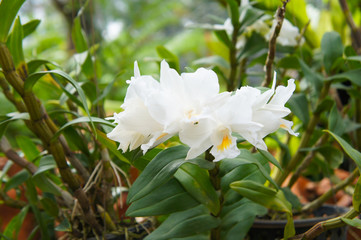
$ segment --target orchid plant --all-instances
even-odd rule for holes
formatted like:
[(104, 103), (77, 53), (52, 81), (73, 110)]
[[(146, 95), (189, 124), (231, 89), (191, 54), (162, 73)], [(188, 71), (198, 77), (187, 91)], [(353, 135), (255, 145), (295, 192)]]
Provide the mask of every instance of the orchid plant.
[[(65, 70), (52, 61), (37, 58), (26, 50), (24, 39), (36, 31), (39, 20), (22, 23), (19, 11), (25, 0), (0, 0), (0, 75), (1, 101), (12, 108), (0, 117), (0, 157), (9, 160), (0, 173), (0, 206), (10, 206), (20, 209), (0, 233), (0, 239), (17, 239), (26, 215), (33, 218), (34, 228), (28, 239), (34, 239), (38, 234), (43, 239), (104, 239), (110, 233), (117, 236), (123, 234), (129, 239), (220, 240), (245, 239), (256, 218), (287, 219), (284, 234), (284, 239), (312, 239), (323, 231), (348, 224), (360, 228), (361, 222), (355, 217), (361, 213), (361, 182), (354, 183), (361, 168), (361, 99), (360, 95), (361, 53), (361, 35), (351, 16), (357, 4), (340, 0), (340, 7), (352, 32), (352, 39), (333, 31), (320, 36), (309, 26), (305, 1), (219, 0), (220, 5), (227, 8), (228, 16), (210, 24), (188, 24), (187, 27), (201, 27), (207, 54), (195, 60), (184, 57), (181, 62), (177, 55), (163, 46), (156, 47), (159, 58), (146, 58), (138, 52), (138, 47), (146, 42), (143, 34), (135, 35), (140, 38), (131, 51), (118, 46), (124, 42), (128, 45), (133, 32), (105, 47), (107, 41), (95, 43), (96, 37), (91, 39), (84, 23), (95, 1), (85, 1), (76, 15), (72, 14), (70, 28), (71, 49)], [(349, 211), (344, 215), (318, 224), (305, 233), (296, 236), (293, 217), (311, 212), (346, 186), (350, 187), (353, 201)], [(355, 167), (345, 180), (335, 180), (334, 188), (312, 201), (302, 205), (291, 189), (301, 176), (317, 179), (324, 175), (334, 181), (333, 171), (343, 162)], [(152, 68), (151, 75), (141, 75), (137, 60), (132, 69), (134, 73), (123, 89), (117, 89), (129, 78), (122, 75), (109, 80), (109, 74), (104, 74), (109, 68), (106, 57), (99, 59), (101, 51), (114, 51), (117, 47), (122, 53), (111, 55), (118, 61), (120, 54), (125, 72), (137, 57), (143, 72), (147, 72), (147, 63), (160, 65), (159, 78)], [(105, 105), (105, 99), (114, 92), (123, 96), (115, 113)], [(143, 225), (142, 219), (156, 219), (155, 231)], [(55, 1), (66, 16), (66, 1)], [(14, 162), (21, 168), (18, 173), (10, 174)], [(143, 232), (137, 234), (129, 230), (134, 225)], [(138, 6), (138, 2), (126, 1), (129, 5)], [(128, 60), (129, 55), (137, 56)]]

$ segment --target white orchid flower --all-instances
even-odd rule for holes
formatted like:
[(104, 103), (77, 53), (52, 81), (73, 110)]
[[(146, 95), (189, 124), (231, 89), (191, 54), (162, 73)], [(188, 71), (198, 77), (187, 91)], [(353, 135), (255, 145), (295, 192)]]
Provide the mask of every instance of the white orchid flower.
[(160, 83), (150, 76), (141, 76), (138, 67), (137, 62), (134, 63), (134, 75), (129, 82), (128, 80), (129, 85), (123, 105), (121, 107), (125, 110), (119, 113), (115, 113), (113, 118), (117, 124), (117, 125), (111, 132), (107, 134), (107, 137), (115, 141), (119, 142), (119, 149), (122, 149), (124, 152), (128, 150), (133, 150), (141, 146), (144, 153), (158, 142), (164, 141), (163, 127), (160, 123), (153, 119), (148, 110), (147, 103), (148, 97), (154, 93), (159, 91), (160, 87)]
[[(294, 46), (298, 45), (297, 40), (300, 36), (299, 29), (291, 24), (287, 19), (283, 19), (282, 27), (279, 34), (277, 38), (277, 43), (284, 46)], [(271, 28), (268, 34), (265, 36), (267, 41), (269, 41), (272, 33), (273, 33), (275, 28), (277, 24), (277, 20), (274, 20)], [(302, 39), (301, 44), (304, 43)]]

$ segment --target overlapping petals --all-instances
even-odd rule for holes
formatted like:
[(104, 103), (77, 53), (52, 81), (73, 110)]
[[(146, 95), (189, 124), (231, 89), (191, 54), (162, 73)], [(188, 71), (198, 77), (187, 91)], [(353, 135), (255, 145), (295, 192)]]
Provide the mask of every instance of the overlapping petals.
[(293, 122), (282, 119), (291, 112), (285, 105), (295, 89), (294, 79), (288, 80), (288, 87), (280, 86), (275, 89), (275, 82), (271, 89), (263, 93), (258, 89), (250, 87), (243, 87), (234, 93), (227, 92), (219, 93), (219, 85), (217, 75), (211, 70), (201, 68), (192, 73), (184, 73), (180, 75), (164, 61), (162, 61), (159, 82), (150, 76), (141, 76), (136, 62), (133, 76), (129, 82), (129, 85), (124, 103), (121, 107), (125, 110), (114, 115), (116, 126), (107, 136), (113, 140), (119, 142), (119, 148), (124, 151), (136, 149), (140, 146), (145, 154), (149, 149), (177, 134), (182, 142), (190, 147), (187, 159), (195, 158), (209, 149), (211, 154), (215, 157), (214, 162), (226, 158), (233, 158), (239, 155), (235, 133), (242, 137), (258, 148), (266, 150), (267, 148), (263, 140), (264, 137), (280, 128), (284, 128), (291, 134), (296, 135), (291, 129)]

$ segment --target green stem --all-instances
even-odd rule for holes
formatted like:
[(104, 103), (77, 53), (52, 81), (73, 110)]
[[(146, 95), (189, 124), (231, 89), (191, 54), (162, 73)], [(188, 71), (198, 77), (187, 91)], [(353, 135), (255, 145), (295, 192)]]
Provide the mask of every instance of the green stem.
[[(212, 184), (215, 189), (219, 194), (220, 206), (220, 210), (218, 214), (214, 217), (219, 217), (223, 204), (223, 197), (221, 193), (220, 183), (219, 170), (219, 164), (216, 163), (214, 168), (210, 170), (209, 169), (210, 180)], [(211, 235), (210, 239), (213, 240), (219, 240), (221, 239), (221, 235), (220, 234), (221, 230), (220, 226), (216, 228), (213, 228), (211, 231)], [(214, 158), (212, 154), (210, 154), (210, 149), (208, 149), (205, 154), (205, 159), (208, 161), (213, 162)]]
[(311, 240), (315, 238), (322, 233), (328, 230), (341, 227), (346, 225), (346, 223), (341, 219), (343, 218), (352, 219), (359, 215), (359, 212), (358, 212), (353, 209), (351, 209), (351, 210), (342, 216), (331, 219), (321, 222), (318, 223), (306, 232), (302, 234), (297, 235), (293, 237), (289, 238), (289, 240)]
[(303, 207), (301, 211), (304, 212), (312, 212), (313, 210), (318, 208), (324, 203), (331, 198), (334, 194), (343, 189), (350, 184), (355, 180), (355, 178), (359, 176), (359, 171), (357, 167), (347, 178), (340, 182), (332, 188), (326, 192), (318, 198), (311, 202), (307, 204)]

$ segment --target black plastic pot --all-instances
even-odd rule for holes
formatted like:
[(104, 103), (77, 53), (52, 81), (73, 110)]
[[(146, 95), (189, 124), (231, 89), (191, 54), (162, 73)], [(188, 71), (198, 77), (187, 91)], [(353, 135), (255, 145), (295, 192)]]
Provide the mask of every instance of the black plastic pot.
[[(268, 220), (256, 219), (253, 225), (248, 234), (250, 240), (277, 240), (283, 238), (284, 228), (287, 222), (286, 220)], [(330, 205), (325, 205), (313, 212), (315, 217), (307, 219), (298, 219), (294, 220), (296, 235), (303, 233), (319, 222), (327, 220), (338, 216), (344, 213), (348, 210), (347, 208)], [(316, 240), (346, 240), (347, 234), (347, 226), (344, 227), (332, 229), (325, 232), (314, 239)]]
[[(107, 240), (141, 240), (145, 238), (148, 234), (147, 230), (153, 230), (153, 222), (149, 221), (147, 221), (141, 224), (142, 225), (139, 224), (135, 226), (124, 228), (124, 231), (123, 230), (118, 234), (116, 233), (112, 234), (114, 233), (105, 234), (104, 239)], [(92, 238), (87, 238), (87, 240), (95, 240), (98, 238), (94, 237), (90, 237)], [(126, 233), (120, 233), (125, 232), (126, 230)]]

